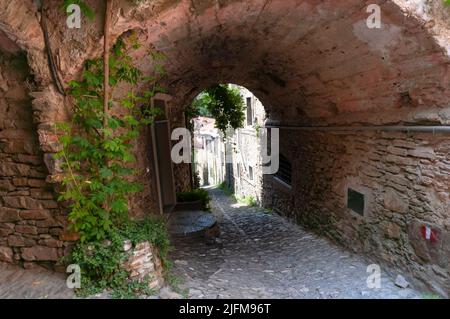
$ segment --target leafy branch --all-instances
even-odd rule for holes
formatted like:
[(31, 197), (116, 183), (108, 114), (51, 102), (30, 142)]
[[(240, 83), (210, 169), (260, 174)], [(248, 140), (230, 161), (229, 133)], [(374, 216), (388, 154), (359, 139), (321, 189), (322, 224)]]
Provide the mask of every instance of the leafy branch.
[(235, 129), (243, 127), (245, 116), (244, 111), (246, 107), (238, 89), (233, 88), (226, 84), (218, 84), (209, 88), (200, 94), (193, 102), (187, 113), (188, 118), (191, 119), (197, 116), (204, 116), (213, 117), (216, 121), (216, 127), (225, 135), (228, 128), (231, 127)]

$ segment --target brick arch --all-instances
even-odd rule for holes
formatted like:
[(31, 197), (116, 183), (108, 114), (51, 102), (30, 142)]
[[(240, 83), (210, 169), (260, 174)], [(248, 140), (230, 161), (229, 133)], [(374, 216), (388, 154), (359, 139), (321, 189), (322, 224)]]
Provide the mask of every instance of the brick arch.
[[(382, 17), (382, 29), (369, 30), (365, 24), (368, 14), (366, 10), (368, 3), (354, 0), (346, 2), (303, 0), (269, 1), (265, 0), (237, 1), (164, 1), (151, 5), (144, 2), (136, 6), (121, 0), (115, 1), (112, 32), (114, 38), (131, 29), (142, 29), (148, 45), (166, 53), (169, 62), (168, 83), (172, 94), (181, 98), (196, 87), (207, 85), (214, 78), (227, 82), (239, 83), (257, 93), (268, 107), (274, 121), (308, 124), (316, 122), (333, 124), (362, 122), (376, 124), (433, 122), (437, 124), (448, 124), (449, 73), (448, 68), (448, 16), (439, 1), (420, 5), (400, 0), (380, 2)], [(7, 1), (0, 16), (3, 32), (27, 53), (38, 84), (36, 107), (43, 118), (36, 119), (38, 123), (47, 123), (65, 117), (61, 114), (61, 105), (67, 104), (54, 90), (47, 64), (42, 32), (39, 24), (40, 12), (33, 2)], [(48, 20), (52, 45), (63, 84), (79, 75), (83, 61), (101, 55), (102, 25), (97, 21), (83, 21), (83, 26), (95, 31), (87, 33), (83, 30), (68, 30), (65, 24), (65, 16), (53, 1), (49, 1)], [(103, 5), (95, 1), (88, 1), (99, 15), (103, 14)], [(50, 133), (43, 132), (40, 136), (44, 148)]]
[[(316, 122), (336, 124), (362, 122), (376, 124), (394, 123), (433, 122), (441, 124), (448, 122), (444, 108), (448, 107), (448, 57), (445, 50), (434, 37), (423, 28), (423, 21), (414, 16), (406, 17), (399, 6), (392, 1), (382, 4), (382, 30), (369, 30), (365, 24), (368, 14), (359, 1), (334, 2), (304, 1), (284, 1), (232, 1), (221, 6), (212, 1), (202, 6), (196, 6), (194, 2), (182, 1), (172, 9), (168, 9), (159, 16), (157, 22), (149, 26), (148, 43), (164, 52), (170, 61), (169, 72), (173, 84), (172, 91), (175, 95), (188, 93), (200, 84), (205, 86), (215, 79), (242, 84), (261, 96), (275, 121), (310, 124)], [(426, 112), (420, 115), (419, 109)]]

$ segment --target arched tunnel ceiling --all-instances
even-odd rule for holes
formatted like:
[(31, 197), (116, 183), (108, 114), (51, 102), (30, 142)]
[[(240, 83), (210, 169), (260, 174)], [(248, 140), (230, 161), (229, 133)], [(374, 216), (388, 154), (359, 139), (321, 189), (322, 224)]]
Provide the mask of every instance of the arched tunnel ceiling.
[(199, 90), (215, 82), (232, 82), (246, 86), (261, 98), (274, 120), (280, 119), (283, 123), (294, 122), (346, 122), (397, 123), (407, 121), (413, 122), (417, 108), (442, 107), (449, 106), (449, 79), (448, 58), (443, 49), (430, 34), (424, 31), (419, 21), (405, 15), (393, 1), (387, 1), (382, 6), (382, 29), (369, 29), (366, 24), (368, 15), (366, 8), (371, 1), (304, 1), (294, 0), (272, 1), (252, 0), (248, 1), (181, 1), (161, 14), (157, 24), (149, 25), (147, 30), (148, 42), (167, 55), (171, 87), (174, 93), (189, 92), (186, 103)]
[[(139, 5), (131, 5), (129, 1), (115, 0), (112, 34), (116, 37), (129, 29), (141, 29), (147, 43), (167, 55), (167, 82), (170, 92), (180, 107), (188, 103), (199, 91), (216, 82), (231, 82), (245, 86), (254, 92), (264, 103), (272, 120), (285, 123), (326, 124), (372, 123), (450, 123), (448, 37), (449, 33), (448, 16), (441, 2), (421, 0), (370, 1), (350, 0), (343, 1), (327, 0), (180, 0), (140, 1)], [(83, 59), (101, 55), (102, 21), (89, 22), (88, 32), (84, 29), (67, 31), (61, 11), (53, 10), (50, 14), (51, 40), (55, 45), (55, 51), (63, 80), (68, 81), (79, 72)], [(14, 32), (14, 16), (6, 10), (0, 16), (4, 20), (2, 29), (26, 49), (42, 52), (39, 35), (32, 31), (34, 21), (23, 22)], [(367, 6), (377, 2), (381, 7), (382, 29), (370, 29), (366, 26)], [(102, 4), (88, 0), (98, 12), (103, 12)], [(22, 4), (28, 12), (34, 10), (31, 4)]]

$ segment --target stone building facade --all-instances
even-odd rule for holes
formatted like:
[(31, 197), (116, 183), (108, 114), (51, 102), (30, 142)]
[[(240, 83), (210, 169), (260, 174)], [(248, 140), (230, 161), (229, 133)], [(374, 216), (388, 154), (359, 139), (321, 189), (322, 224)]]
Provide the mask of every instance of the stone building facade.
[(194, 125), (194, 162), (193, 169), (198, 175), (200, 186), (204, 186), (217, 185), (223, 182), (225, 171), (225, 147), (222, 136), (217, 128), (215, 128), (215, 122), (214, 118), (202, 117), (193, 119)]
[(200, 175), (201, 185), (218, 185), (225, 182), (228, 188), (233, 191), (236, 196), (243, 198), (253, 198), (257, 203), (261, 204), (263, 184), (261, 149), (261, 134), (266, 118), (264, 107), (257, 97), (247, 89), (241, 86), (230, 84), (232, 88), (238, 89), (245, 105), (245, 115), (243, 127), (235, 130), (229, 129), (225, 138), (215, 126), (215, 119), (200, 117), (194, 119), (194, 136), (195, 170)]
[(241, 86), (232, 85), (240, 91), (240, 92), (246, 107), (245, 112), (244, 127), (230, 133), (226, 141), (226, 155), (228, 159), (225, 180), (228, 186), (238, 197), (245, 198), (253, 198), (257, 203), (261, 204), (263, 184), (261, 148), (261, 131), (264, 127), (264, 123), (266, 119), (264, 107), (258, 98), (247, 89)]

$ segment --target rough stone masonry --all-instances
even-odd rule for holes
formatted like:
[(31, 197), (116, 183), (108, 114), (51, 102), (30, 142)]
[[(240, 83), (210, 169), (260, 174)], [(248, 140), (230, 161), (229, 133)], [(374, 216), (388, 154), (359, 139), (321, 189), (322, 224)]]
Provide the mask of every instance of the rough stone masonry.
[[(441, 1), (373, 0), (368, 1), (300, 0), (184, 0), (134, 1), (115, 0), (112, 14), (111, 43), (133, 30), (143, 45), (135, 54), (136, 63), (146, 75), (154, 68), (145, 53), (150, 49), (159, 51), (167, 57), (167, 74), (160, 80), (171, 96), (171, 126), (184, 126), (183, 112), (197, 94), (210, 85), (218, 82), (240, 84), (252, 91), (265, 106), (270, 122), (275, 125), (339, 126), (348, 125), (450, 125), (450, 75), (449, 71), (450, 33), (450, 11)], [(291, 193), (269, 180), (265, 182), (267, 203), (301, 223), (335, 239), (348, 247), (365, 253), (380, 262), (393, 264), (426, 283), (431, 288), (445, 295), (449, 293), (448, 239), (449, 233), (449, 135), (390, 133), (351, 134), (282, 131), (282, 150), (293, 165), (293, 183)], [(56, 91), (49, 70), (37, 1), (0, 0), (0, 52), (14, 56), (23, 51), (31, 77), (21, 78), (10, 62), (1, 62), (0, 98), (0, 260), (28, 265), (32, 262), (55, 262), (65, 251), (65, 211), (54, 199), (54, 182), (58, 180), (58, 166), (51, 155), (58, 151), (57, 136), (52, 128), (54, 123), (70, 118), (71, 102)], [(84, 60), (101, 56), (103, 1), (85, 1), (98, 13), (93, 21), (84, 18), (81, 29), (68, 29), (58, 0), (50, 0), (46, 11), (50, 41), (58, 72), (64, 84), (80, 75)], [(143, 172), (138, 178), (147, 183), (144, 192), (129, 200), (133, 215), (141, 217), (152, 212), (154, 195), (151, 173), (145, 173), (152, 164), (148, 157), (149, 136), (144, 132), (136, 145), (137, 168)], [(346, 193), (349, 186), (365, 195), (368, 206), (364, 216), (356, 216), (346, 208)], [(365, 24), (368, 4), (379, 4), (382, 14), (382, 28), (369, 30)], [(175, 175), (178, 189), (188, 188), (188, 165), (175, 165)]]
[(46, 182), (48, 172), (44, 163), (44, 158), (39, 146), (38, 138), (33, 119), (31, 104), (31, 98), (28, 94), (26, 82), (29, 75), (29, 71), (26, 56), (19, 52), (2, 52), (0, 59), (0, 110), (1, 114), (0, 131), (0, 261), (13, 263), (21, 261), (25, 267), (32, 266), (34, 261), (58, 263), (59, 257), (63, 256), (65, 244), (59, 237), (66, 218), (60, 211), (52, 186)]

